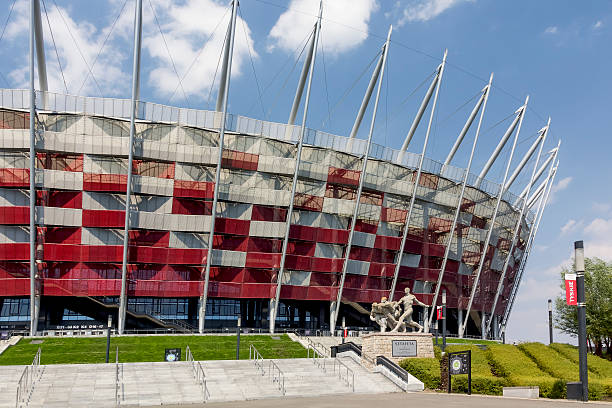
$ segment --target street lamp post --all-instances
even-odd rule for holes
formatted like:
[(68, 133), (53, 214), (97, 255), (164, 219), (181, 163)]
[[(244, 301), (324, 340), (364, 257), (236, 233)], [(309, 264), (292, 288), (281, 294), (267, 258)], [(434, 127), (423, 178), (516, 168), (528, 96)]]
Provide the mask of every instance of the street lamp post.
[(446, 290), (444, 289), (442, 293), (442, 306), (443, 310), (442, 327), (442, 351), (445, 351), (446, 345), (446, 327), (447, 325), (446, 320), (447, 316), (446, 299)]
[(110, 340), (111, 337), (112, 315), (108, 315), (107, 328), (107, 334), (106, 353), (106, 363), (110, 362), (109, 361)]
[(548, 299), (548, 309), (549, 329), (549, 344), (552, 344), (553, 342), (553, 329), (552, 310), (552, 300), (550, 299)]
[(240, 359), (239, 354), (240, 346), (240, 342), (241, 322), (241, 317), (238, 317), (237, 323), (237, 327), (236, 331), (237, 335), (236, 352), (236, 360), (238, 360)]
[(584, 249), (583, 241), (575, 241), (574, 245), (575, 249), (575, 265), (576, 277), (578, 328), (579, 354), (579, 366), (580, 380), (582, 388), (582, 401), (588, 401), (588, 378), (586, 332), (586, 311), (585, 288), (585, 272)]

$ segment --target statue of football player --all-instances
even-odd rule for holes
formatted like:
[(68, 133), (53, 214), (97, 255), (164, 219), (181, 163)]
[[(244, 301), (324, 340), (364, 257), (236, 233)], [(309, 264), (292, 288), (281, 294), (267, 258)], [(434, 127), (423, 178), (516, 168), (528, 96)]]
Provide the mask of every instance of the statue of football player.
[(385, 332), (387, 328), (392, 329), (398, 324), (397, 318), (399, 317), (400, 313), (400, 308), (398, 302), (389, 302), (386, 297), (382, 297), (380, 303), (373, 303), (370, 315), (370, 319), (377, 322), (380, 326), (381, 332)]
[(405, 292), (405, 296), (398, 301), (403, 305), (403, 312), (401, 316), (397, 319), (397, 323), (393, 329), (392, 332), (402, 331), (406, 331), (406, 328), (409, 327), (415, 328), (419, 333), (423, 331), (423, 327), (419, 324), (412, 320), (413, 308), (414, 304), (426, 307), (428, 306), (417, 299), (415, 295), (411, 294), (410, 289), (406, 287)]

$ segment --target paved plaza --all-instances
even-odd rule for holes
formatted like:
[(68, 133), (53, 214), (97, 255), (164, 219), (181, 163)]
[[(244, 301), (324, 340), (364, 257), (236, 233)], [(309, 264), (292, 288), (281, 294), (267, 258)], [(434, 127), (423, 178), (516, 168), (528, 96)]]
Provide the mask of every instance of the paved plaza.
[[(591, 406), (600, 407), (612, 407), (612, 402), (591, 402), (587, 403), (562, 400), (539, 399), (535, 400), (474, 395), (470, 396), (458, 394), (448, 394), (429, 392), (422, 392), (418, 393), (398, 393), (363, 395), (341, 395), (306, 398), (280, 398), (234, 402), (210, 403), (203, 405), (195, 405), (190, 407), (225, 408), (300, 408), (304, 407), (311, 408), (339, 408), (343, 407), (358, 408), (406, 407), (423, 408), (457, 408), (461, 407), (478, 408), (494, 407), (499, 408), (567, 408)], [(177, 405), (169, 407), (180, 407)]]

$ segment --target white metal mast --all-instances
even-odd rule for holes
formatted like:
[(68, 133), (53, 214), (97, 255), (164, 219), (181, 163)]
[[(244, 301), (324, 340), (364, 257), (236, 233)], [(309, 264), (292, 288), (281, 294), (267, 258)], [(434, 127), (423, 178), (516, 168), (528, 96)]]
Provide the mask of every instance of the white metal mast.
[[(483, 247), (480, 260), (475, 279), (473, 284), (469, 301), (464, 320), (458, 331), (459, 333), (459, 337), (463, 337), (466, 328), (476, 291), (478, 287), (479, 279), (483, 268), (492, 234), (495, 224), (496, 218), (504, 192), (504, 186), (507, 180), (510, 167), (519, 136), (529, 97), (527, 95), (524, 105), (518, 110), (519, 114), (518, 127), (516, 131), (512, 148), (505, 171), (503, 180), (501, 184), (496, 203), (495, 209), (491, 220), (489, 229)], [(494, 154), (495, 158), (498, 155), (500, 150), (499, 145)], [(484, 176), (481, 172), (480, 180)], [(515, 127), (511, 126), (512, 130)]]
[(479, 137), (482, 123), (490, 91), (493, 78), (493, 74), (491, 74), (488, 85), (483, 89), (481, 97), (475, 107), (467, 121), (450, 153), (444, 165), (448, 165), (453, 156), (467, 132), (476, 115), (482, 105), (482, 108), (467, 167), (465, 171), (460, 194), (458, 198), (457, 205), (452, 225), (449, 234), (449, 238), (445, 250), (443, 261), (440, 270), (433, 300), (431, 305), (432, 309), (428, 318), (428, 328), (432, 327), (433, 316), (436, 310), (437, 301), (450, 252), (455, 230), (456, 229), (467, 184), (474, 155)]
[(223, 100), (222, 105), (221, 120), (219, 133), (218, 154), (215, 178), (214, 191), (212, 207), (210, 231), (208, 243), (208, 249), (205, 268), (205, 279), (202, 294), (200, 298), (199, 317), (199, 332), (203, 333), (205, 324), (206, 306), (210, 274), (210, 269), (214, 251), (213, 247), (219, 188), (225, 132), (230, 79), (231, 75), (233, 51), (235, 36), (235, 28), (236, 24), (238, 0), (232, 0), (232, 13), (230, 23), (230, 35), (224, 51), (224, 61), (223, 66), (225, 70), (222, 74), (223, 89), (220, 85), (219, 93), (223, 92), (222, 96)]
[(271, 303), (270, 308), (269, 327), (271, 333), (274, 333), (276, 317), (281, 294), (282, 278), (284, 273), (286, 256), (289, 238), (290, 227), (298, 178), (299, 168), (301, 161), (301, 157), (307, 117), (309, 105), (311, 88), (315, 63), (316, 53), (321, 26), (322, 12), (322, 0), (319, 9), (319, 15), (314, 30), (313, 40), (309, 57), (305, 63), (304, 67), (292, 109), (291, 116), (289, 122), (293, 124), (300, 102), (305, 79), (304, 70), (309, 76), (302, 121), (296, 156), (296, 163), (292, 182), (292, 186), (289, 206), (286, 217), (286, 225), (281, 257), (277, 278), (277, 284), (275, 296)]
[(330, 318), (330, 329), (333, 335), (335, 329), (342, 299), (342, 294), (346, 276), (354, 232), (359, 210), (359, 205), (363, 187), (366, 176), (367, 166), (378, 106), (389, 48), (390, 39), (392, 31), (392, 26), (390, 26), (385, 44), (383, 53), (381, 57), (383, 61), (374, 105), (367, 143), (360, 175), (358, 188), (356, 196), (354, 210), (347, 244), (345, 251), (341, 280), (338, 291), (337, 300), (331, 304), (330, 309), (331, 313)]
[[(394, 294), (403, 256), (405, 246), (410, 225), (410, 221), (415, 202), (425, 156), (434, 117), (441, 81), (444, 71), (448, 51), (445, 50), (442, 62), (438, 69), (438, 73), (432, 83), (437, 85), (428, 125), (416, 175), (414, 182), (409, 208), (407, 213), (403, 235), (396, 262), (393, 280), (389, 296), (389, 301), (393, 300)], [(411, 137), (416, 129), (415, 124), (418, 125), (416, 118), (404, 144), (407, 147)], [(423, 115), (422, 111), (427, 105), (424, 100), (417, 114), (418, 119)], [(400, 155), (406, 150), (403, 147)], [(426, 96), (427, 102), (429, 98)]]
[(127, 308), (127, 274), (129, 247), (130, 207), (131, 207), (133, 151), (134, 150), (135, 126), (137, 111), (137, 102), (139, 98), (139, 86), (140, 72), (141, 50), (142, 24), (142, 0), (137, 0), (136, 4), (134, 26), (134, 45), (133, 58), (132, 89), (130, 111), (130, 123), (129, 148), (127, 175), (127, 182), (125, 208), (125, 215), (122, 262), (122, 274), (120, 300), (118, 319), (118, 333), (122, 335), (125, 328)]

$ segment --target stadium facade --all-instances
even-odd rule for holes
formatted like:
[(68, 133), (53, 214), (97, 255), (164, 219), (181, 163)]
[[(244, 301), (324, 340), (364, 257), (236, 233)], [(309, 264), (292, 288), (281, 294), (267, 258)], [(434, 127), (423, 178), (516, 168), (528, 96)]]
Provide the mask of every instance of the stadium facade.
[[(349, 327), (373, 327), (367, 312), (369, 304), (387, 296), (397, 301), (409, 287), (423, 303), (440, 305), (445, 293), (449, 331), (463, 335), (479, 335), (499, 338), (503, 333), (556, 170), (556, 148), (545, 159), (541, 152), (549, 127), (544, 128), (511, 177), (509, 159), (502, 184), (486, 180), (487, 167), (478, 175), (450, 164), (452, 155), (442, 164), (421, 155), (401, 150), (374, 144), (369, 140), (333, 135), (293, 124), (314, 59), (321, 19), (317, 20), (289, 124), (273, 123), (226, 113), (232, 52), (226, 52), (220, 93), (216, 111), (192, 110), (137, 101), (138, 89), (128, 100), (61, 95), (39, 90), (0, 91), (0, 327), (40, 330), (104, 323), (109, 313), (120, 319), (120, 330), (156, 327), (233, 328), (240, 316), (243, 326), (266, 328), (332, 329), (343, 319)], [(513, 134), (513, 153), (525, 110), (522, 105), (486, 166), (490, 167)], [(520, 196), (512, 194), (508, 188), (537, 150), (537, 159), (528, 185)], [(385, 42), (362, 107), (364, 112), (377, 81), (382, 81), (389, 42)], [(489, 82), (455, 146), (460, 144), (477, 113), (483, 114), (490, 87)], [(444, 61), (423, 101), (425, 108), (442, 78)], [(418, 310), (418, 319), (430, 327), (435, 310)], [(33, 0), (32, 47), (43, 40), (35, 35), (37, 15)], [(233, 40), (235, 5), (227, 36)], [(308, 82), (304, 109), (306, 113), (310, 87)], [(530, 189), (542, 177), (541, 187)], [(364, 115), (359, 111), (356, 129)]]

